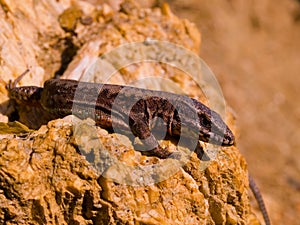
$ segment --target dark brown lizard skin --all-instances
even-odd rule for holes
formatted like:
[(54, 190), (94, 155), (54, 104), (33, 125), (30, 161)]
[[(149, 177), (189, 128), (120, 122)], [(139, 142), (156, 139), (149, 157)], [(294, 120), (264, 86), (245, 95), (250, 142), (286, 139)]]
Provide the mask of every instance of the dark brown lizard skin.
[(169, 154), (166, 150), (161, 148), (151, 130), (151, 128), (160, 117), (167, 128), (166, 131), (167, 135), (176, 139), (182, 138), (199, 140), (222, 146), (229, 146), (234, 144), (234, 135), (218, 114), (197, 100), (181, 95), (174, 94), (166, 92), (149, 90), (126, 86), (80, 82), (72, 80), (54, 79), (46, 81), (43, 88), (33, 86), (9, 87), (9, 96), (20, 104), (39, 106), (49, 113), (55, 118), (60, 118), (72, 114), (82, 119), (91, 118), (95, 120), (96, 124), (102, 128), (119, 132), (130, 132), (141, 140), (146, 149), (150, 150), (153, 154), (162, 158), (166, 158)]

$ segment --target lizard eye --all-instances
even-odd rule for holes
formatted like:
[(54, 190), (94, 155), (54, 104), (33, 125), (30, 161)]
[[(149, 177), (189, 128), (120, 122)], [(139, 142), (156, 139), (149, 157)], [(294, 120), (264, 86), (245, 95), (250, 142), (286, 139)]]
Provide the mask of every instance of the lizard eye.
[(208, 127), (209, 127), (211, 123), (208, 119), (209, 118), (203, 117), (201, 117), (201, 121), (200, 121), (203, 126)]

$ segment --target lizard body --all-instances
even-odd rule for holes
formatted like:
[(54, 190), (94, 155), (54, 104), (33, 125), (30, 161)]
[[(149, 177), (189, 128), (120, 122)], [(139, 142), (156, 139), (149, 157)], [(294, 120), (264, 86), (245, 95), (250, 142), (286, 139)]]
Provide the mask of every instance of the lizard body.
[[(155, 137), (151, 132), (151, 125), (156, 122), (156, 118), (161, 118), (166, 127), (166, 132), (168, 136), (178, 139), (181, 135), (198, 140), (224, 146), (229, 146), (234, 144), (234, 135), (219, 115), (197, 100), (181, 95), (166, 92), (149, 90), (126, 86), (107, 84), (98, 84), (59, 79), (52, 79), (45, 82), (44, 87), (26, 86), (18, 87), (8, 86), (9, 97), (15, 100), (20, 104), (31, 105), (41, 107), (55, 118), (59, 118), (71, 114), (75, 115), (83, 119), (88, 117), (94, 119), (97, 125), (108, 130), (115, 128), (120, 131), (130, 131), (143, 142), (143, 145), (155, 155), (164, 158), (168, 157), (169, 153), (160, 147)], [(186, 129), (182, 133), (182, 128)]]

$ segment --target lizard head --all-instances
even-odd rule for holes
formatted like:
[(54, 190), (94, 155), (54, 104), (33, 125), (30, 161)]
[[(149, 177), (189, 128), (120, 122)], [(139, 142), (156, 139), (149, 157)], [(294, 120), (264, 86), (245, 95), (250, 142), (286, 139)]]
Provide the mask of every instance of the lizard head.
[(199, 140), (210, 143), (223, 146), (230, 146), (234, 144), (235, 143), (235, 139), (233, 133), (225, 123), (219, 114), (212, 110), (207, 107), (201, 103), (193, 99), (194, 103), (198, 115), (199, 127), (198, 125), (199, 131)]

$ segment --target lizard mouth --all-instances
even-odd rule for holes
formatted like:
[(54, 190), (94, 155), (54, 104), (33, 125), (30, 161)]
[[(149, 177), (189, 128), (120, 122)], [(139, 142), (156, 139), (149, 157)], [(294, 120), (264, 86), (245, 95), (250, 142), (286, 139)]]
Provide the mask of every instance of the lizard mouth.
[(225, 128), (221, 130), (215, 127), (211, 128), (210, 130), (200, 131), (200, 135), (199, 140), (202, 141), (210, 143), (215, 145), (224, 146), (231, 146), (235, 144), (235, 139), (233, 134), (231, 130), (226, 126)]
[(227, 127), (226, 127), (224, 132), (220, 131), (217, 132), (213, 131), (209, 132), (208, 139), (207, 141), (212, 144), (218, 145), (221, 146), (230, 146), (235, 144), (235, 141), (234, 136), (231, 130)]

